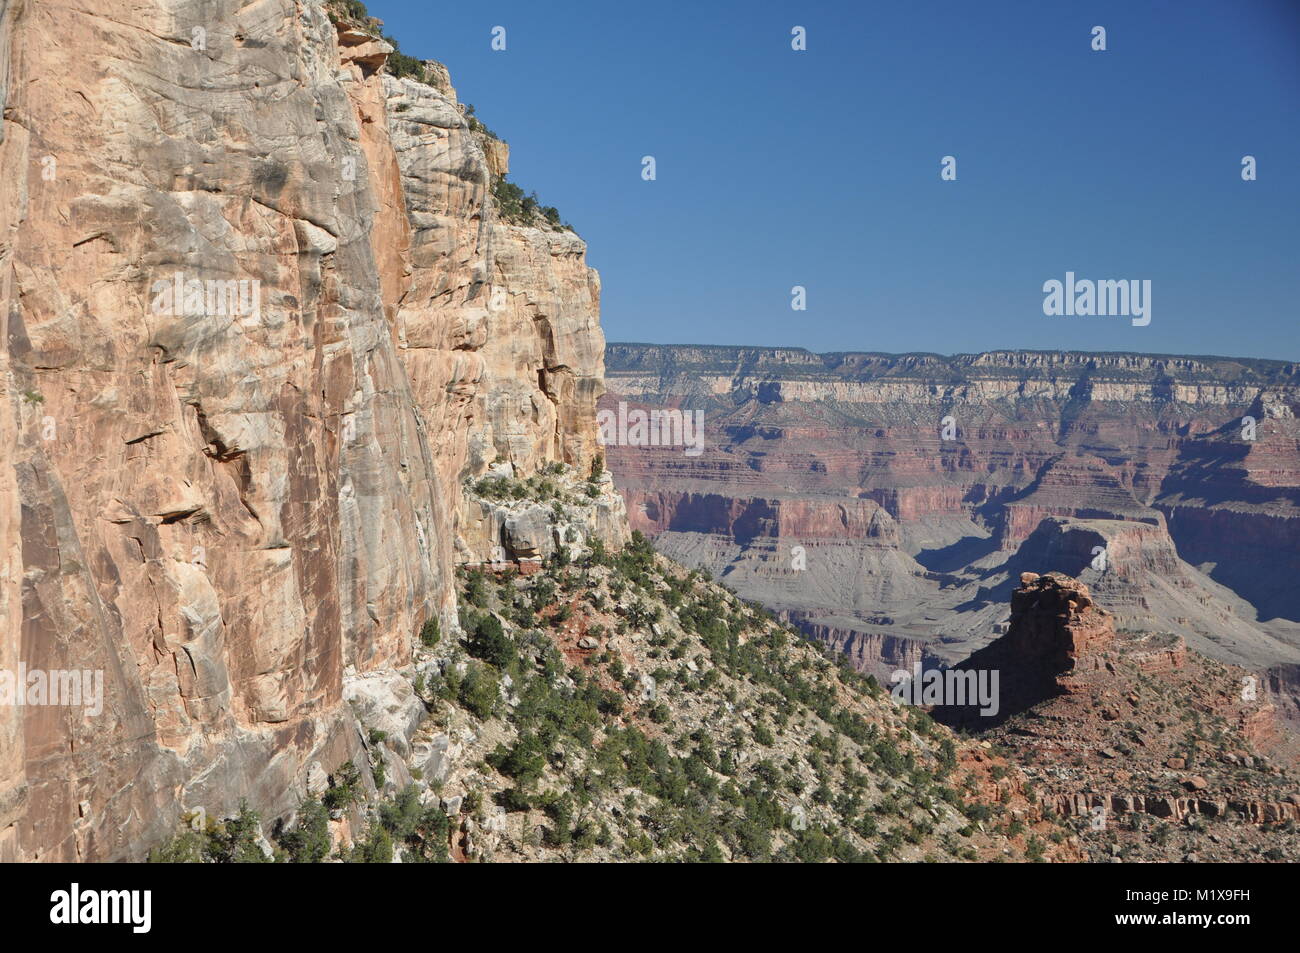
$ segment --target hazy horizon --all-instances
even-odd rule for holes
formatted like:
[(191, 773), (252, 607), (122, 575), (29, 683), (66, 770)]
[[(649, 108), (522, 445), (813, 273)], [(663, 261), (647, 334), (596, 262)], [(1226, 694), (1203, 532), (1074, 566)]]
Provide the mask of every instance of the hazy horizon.
[(1179, 358), (1209, 360), (1237, 360), (1260, 361), (1284, 365), (1298, 363), (1293, 359), (1240, 354), (1179, 353), (1138, 350), (1106, 350), (1096, 349), (1005, 347), (991, 346), (975, 351), (948, 352), (921, 350), (890, 351), (875, 349), (840, 349), (814, 350), (800, 345), (784, 344), (767, 344), (747, 342), (696, 342), (674, 341), (670, 342), (613, 340), (607, 338), (605, 346), (681, 348), (687, 347), (729, 349), (745, 348), (775, 350), (801, 350), (818, 356), (841, 355), (864, 355), (894, 357), (917, 356), (934, 356), (950, 359), (992, 353), (1086, 354), (1095, 356), (1114, 355), (1139, 356), (1155, 358)]

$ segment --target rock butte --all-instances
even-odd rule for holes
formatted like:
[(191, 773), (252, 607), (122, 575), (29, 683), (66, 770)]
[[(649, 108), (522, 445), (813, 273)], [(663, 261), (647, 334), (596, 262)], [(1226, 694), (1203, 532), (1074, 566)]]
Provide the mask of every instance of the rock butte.
[[(1279, 766), (1295, 765), (1295, 735), (1282, 730), (1276, 706), (1262, 693), (1242, 692), (1246, 670), (1218, 663), (1187, 651), (1180, 638), (1116, 633), (1113, 614), (1095, 605), (1088, 586), (1063, 574), (1024, 572), (1012, 596), (1009, 632), (956, 666), (960, 670), (997, 669), (1003, 673), (1002, 708), (992, 726), (971, 706), (933, 709), (935, 719), (976, 731), (999, 745), (1042, 789), (1044, 803), (1059, 816), (1104, 817), (1109, 824), (1135, 813), (1183, 823), (1190, 817), (1221, 818), (1233, 815), (1254, 826), (1300, 822), (1300, 797), (1286, 774), (1268, 766), (1257, 772), (1240, 770), (1244, 759), (1227, 749), (1236, 746), (1269, 752)], [(1216, 723), (1222, 739), (1220, 751), (1197, 751), (1198, 773), (1186, 771), (1186, 718)]]

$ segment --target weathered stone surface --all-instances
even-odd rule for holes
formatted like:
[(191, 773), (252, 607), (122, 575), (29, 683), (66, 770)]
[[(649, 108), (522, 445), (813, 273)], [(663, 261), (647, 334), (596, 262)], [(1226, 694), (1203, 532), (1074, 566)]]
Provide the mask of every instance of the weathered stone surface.
[(398, 672), (387, 670), (344, 677), (343, 693), (362, 727), (370, 731), (382, 732), (386, 737), (385, 741), (404, 756), (409, 750), (408, 742), (424, 717), (424, 705), (414, 693), (410, 681)]
[(470, 129), (452, 88), (437, 89), (406, 79), (384, 78), (388, 121), (412, 230), (409, 257), (415, 275), (398, 299), (395, 332), (422, 406), (438, 400), (451, 360), (454, 380), (478, 382), (476, 390), (453, 395), (473, 405), (463, 410), (470, 419), (470, 474), (481, 474), (496, 460), (510, 461), (522, 475), (534, 472), (547, 462), (558, 459), (581, 469), (589, 468), (596, 453), (594, 410), (603, 386), (603, 338), (598, 325), (599, 279), (585, 263), (585, 243), (571, 231), (527, 228), (500, 222), (488, 195), (493, 176), (506, 170), (509, 155), (503, 143)]
[(550, 466), (543, 477), (533, 477), (533, 487), (541, 480), (553, 491), (547, 504), (487, 494), (495, 480), (503, 480), (505, 486), (520, 486), (510, 475), (514, 467), (497, 465), (486, 480), (469, 483), (464, 489), (457, 536), (458, 556), (463, 562), (498, 565), (511, 560), (522, 570), (552, 556), (564, 548), (572, 557), (587, 552), (596, 539), (609, 546), (619, 546), (629, 538), (625, 507), (607, 472), (598, 481), (582, 480), (572, 469)]
[[(138, 859), (194, 806), (220, 817), (245, 798), (269, 819), (286, 814), (344, 760), (363, 761), (356, 719), (342, 691), (345, 668), (359, 681), (409, 665), (413, 635), (431, 614), (455, 626), (453, 568), (462, 476), (504, 458), (528, 472), (557, 459), (590, 469), (603, 342), (597, 318), (599, 284), (577, 235), (496, 224), (488, 179), (508, 158), (469, 129), (442, 70), (425, 71), (445, 92), (381, 72), (389, 45), (353, 25), (334, 26), (318, 3), (154, 0), (0, 4), (0, 176), (0, 377), (0, 447), (0, 668), (89, 669), (103, 672), (103, 715), (91, 718), (76, 709), (0, 707), (0, 860)], [(183, 282), (244, 282), (246, 309), (166, 307), (177, 274)], [(499, 314), (487, 307), (494, 288), (506, 293)], [(363, 713), (374, 700), (352, 693)]]
[(550, 534), (549, 514), (547, 508), (539, 505), (531, 505), (519, 513), (510, 515), (506, 520), (503, 529), (506, 544), (512, 553), (521, 557), (534, 557), (540, 555), (547, 546)]
[(457, 748), (446, 733), (440, 733), (425, 741), (417, 742), (413, 747), (412, 763), (423, 772), (425, 780), (430, 783), (438, 783), (444, 781), (457, 754)]

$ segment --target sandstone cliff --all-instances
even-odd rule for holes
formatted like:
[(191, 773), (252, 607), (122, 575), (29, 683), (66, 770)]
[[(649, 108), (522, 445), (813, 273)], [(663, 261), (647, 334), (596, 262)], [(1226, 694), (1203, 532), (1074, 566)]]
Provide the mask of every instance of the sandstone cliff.
[(558, 460), (587, 473), (597, 455), (593, 415), (603, 369), (597, 280), (574, 233), (499, 222), (489, 191), (505, 150), (468, 122), (441, 70), (428, 64), (424, 84), (380, 69), (392, 48), (363, 24), (334, 22), (320, 3), (151, 0), (59, 4), (0, 2), (0, 177), (0, 319), (5, 323), (0, 360), (0, 669), (101, 670), (104, 713), (94, 718), (73, 707), (0, 705), (0, 860), (138, 858), (190, 808), (226, 814), (243, 798), (271, 816), (295, 807), (312, 780), (357, 754), (358, 732), (345, 696), (349, 680), (402, 668), (426, 618), (455, 627), (454, 559), (464, 480), (503, 460), (522, 476)]

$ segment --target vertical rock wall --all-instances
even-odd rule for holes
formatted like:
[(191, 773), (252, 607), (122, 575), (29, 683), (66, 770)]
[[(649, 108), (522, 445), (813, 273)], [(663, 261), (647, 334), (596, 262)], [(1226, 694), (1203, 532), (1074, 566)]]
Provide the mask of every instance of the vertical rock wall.
[[(516, 476), (532, 476), (550, 462), (564, 462), (586, 477), (600, 451), (596, 438), (595, 403), (604, 390), (604, 337), (598, 322), (600, 278), (585, 262), (586, 244), (571, 230), (515, 225), (501, 219), (490, 196), (493, 178), (509, 167), (506, 144), (471, 128), (444, 71), (432, 63), (426, 71), (430, 84), (382, 75), (387, 131), (410, 224), (409, 247), (388, 243), (399, 254), (381, 255), (381, 272), (395, 292), (394, 335), (418, 403), (429, 420), (443, 423), (430, 434), (440, 477), (444, 482), (481, 475), (494, 465)], [(484, 521), (479, 502), (468, 501), (462, 509), (461, 559), (487, 560), (503, 539), (480, 531)], [(617, 510), (616, 529), (622, 533), (623, 505), (610, 486), (601, 500)]]
[[(596, 318), (598, 285), (572, 233), (538, 234), (493, 222), (484, 150), (450, 95), (378, 72), (388, 45), (334, 24), (316, 2), (74, 0), (60, 5), (0, 0), (0, 97), (4, 110), (0, 204), (0, 669), (101, 671), (104, 708), (0, 704), (0, 860), (137, 858), (173, 830), (183, 809), (231, 812), (243, 797), (269, 817), (294, 809), (314, 776), (358, 754), (355, 721), (341, 694), (344, 674), (400, 669), (410, 661), (412, 635), (431, 613), (454, 619), (453, 550), (462, 475), (501, 457), (529, 470), (554, 459), (590, 466), (603, 343)], [(507, 307), (489, 311), (489, 287), (505, 289)]]

